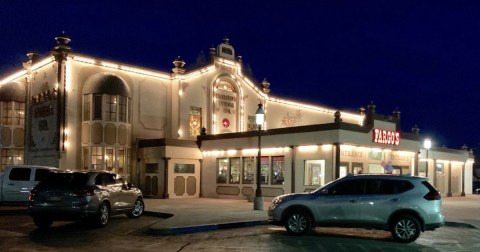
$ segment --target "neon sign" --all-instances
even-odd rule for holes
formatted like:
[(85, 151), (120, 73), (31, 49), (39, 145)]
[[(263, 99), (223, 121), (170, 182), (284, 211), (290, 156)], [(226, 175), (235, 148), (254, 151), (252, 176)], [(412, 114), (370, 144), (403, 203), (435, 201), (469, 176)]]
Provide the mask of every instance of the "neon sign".
[(400, 133), (397, 131), (392, 131), (380, 129), (373, 129), (372, 142), (377, 143), (393, 145), (399, 145), (400, 139)]

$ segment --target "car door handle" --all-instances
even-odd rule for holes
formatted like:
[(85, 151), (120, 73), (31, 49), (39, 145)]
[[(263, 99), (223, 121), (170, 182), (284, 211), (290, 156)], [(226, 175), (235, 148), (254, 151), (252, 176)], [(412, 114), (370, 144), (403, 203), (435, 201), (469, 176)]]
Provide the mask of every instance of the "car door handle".
[(400, 200), (397, 198), (393, 198), (389, 200), (395, 202), (396, 202)]
[(359, 201), (355, 199), (353, 199), (349, 201), (352, 203), (357, 203)]

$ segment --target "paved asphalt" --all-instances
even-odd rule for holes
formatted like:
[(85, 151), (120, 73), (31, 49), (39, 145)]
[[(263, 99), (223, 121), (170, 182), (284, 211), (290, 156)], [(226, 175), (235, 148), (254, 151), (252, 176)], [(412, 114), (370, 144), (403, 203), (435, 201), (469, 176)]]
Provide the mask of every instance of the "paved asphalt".
[[(197, 198), (193, 199), (145, 199), (146, 209), (145, 214), (159, 216), (166, 219), (151, 226), (149, 231), (153, 234), (160, 235), (167, 235), (198, 232), (220, 229), (238, 227), (266, 224), (268, 219), (267, 210), (270, 202), (265, 202), (264, 206), (264, 210), (253, 210), (253, 203), (246, 200), (217, 199), (211, 198)], [(443, 197), (443, 211), (447, 226), (461, 226), (473, 228), (480, 228), (480, 195), (468, 195), (464, 197)]]

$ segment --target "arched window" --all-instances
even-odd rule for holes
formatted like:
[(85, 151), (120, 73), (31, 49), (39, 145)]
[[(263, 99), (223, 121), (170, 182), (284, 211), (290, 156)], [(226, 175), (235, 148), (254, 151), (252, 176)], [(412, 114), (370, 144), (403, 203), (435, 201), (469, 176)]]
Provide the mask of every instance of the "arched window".
[(131, 111), (131, 98), (130, 90), (123, 80), (116, 76), (111, 74), (97, 74), (87, 80), (84, 87), (83, 93), (84, 97), (83, 103), (83, 121), (98, 120), (108, 121), (112, 122), (131, 123), (130, 111)]

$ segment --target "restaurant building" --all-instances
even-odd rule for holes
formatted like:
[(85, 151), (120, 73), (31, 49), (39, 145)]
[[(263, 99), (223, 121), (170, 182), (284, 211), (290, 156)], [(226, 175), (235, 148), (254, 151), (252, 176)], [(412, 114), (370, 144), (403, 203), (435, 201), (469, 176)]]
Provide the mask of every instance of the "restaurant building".
[[(173, 69), (168, 72), (144, 68), (74, 53), (69, 44), (71, 40), (65, 33), (56, 37), (57, 44), (47, 56), (41, 57), (33, 53), (27, 54), (29, 58), (19, 70), (0, 79), (0, 145), (1, 151), (0, 162), (2, 169), (8, 164), (32, 164), (56, 166), (62, 169), (79, 170), (105, 170), (119, 173), (140, 187), (146, 196), (157, 198), (223, 197), (228, 198), (251, 199), (255, 187), (257, 162), (260, 162), (260, 181), (266, 198), (285, 193), (309, 191), (347, 174), (387, 172), (428, 176), (445, 196), (471, 194), (473, 155), (468, 149), (457, 150), (442, 148), (423, 149), (423, 137), (415, 126), (410, 133), (400, 129), (400, 111), (396, 110), (390, 115), (377, 115), (373, 101), (364, 109), (346, 111), (273, 97), (269, 93), (271, 84), (265, 79), (259, 84), (246, 74), (241, 59), (227, 38), (215, 48), (210, 48), (209, 59), (204, 64), (189, 70), (184, 68), (185, 62), (179, 56), (173, 60)], [(266, 115), (260, 131), (255, 122), (255, 114), (260, 104)], [(258, 158), (258, 147), (260, 138), (262, 156)]]

